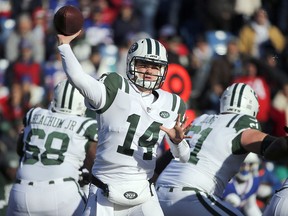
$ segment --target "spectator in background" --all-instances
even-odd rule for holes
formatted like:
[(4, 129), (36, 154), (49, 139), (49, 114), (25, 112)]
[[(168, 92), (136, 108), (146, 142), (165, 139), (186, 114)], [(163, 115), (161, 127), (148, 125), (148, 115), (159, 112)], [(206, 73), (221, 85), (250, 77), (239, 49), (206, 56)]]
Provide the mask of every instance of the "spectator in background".
[(41, 0), (10, 0), (12, 8), (11, 10), (12, 14), (11, 13), (12, 18), (17, 19), (18, 15), (24, 13), (30, 14), (31, 15), (36, 8), (41, 8), (43, 4), (43, 1)]
[(258, 68), (256, 62), (252, 59), (250, 59), (245, 62), (244, 69), (246, 70), (244, 75), (234, 79), (233, 82), (241, 83), (245, 83), (251, 86), (257, 94), (260, 107), (259, 112), (257, 116), (257, 119), (260, 123), (263, 131), (265, 132), (269, 132), (271, 131), (267, 131), (269, 127), (270, 128), (267, 124), (270, 116), (269, 115), (271, 107), (271, 92), (270, 87), (265, 79), (260, 75), (259, 76)]
[(217, 0), (219, 1), (212, 0), (208, 0), (206, 4), (207, 10), (207, 15), (209, 19), (209, 21), (207, 24), (207, 28), (215, 30), (220, 29), (224, 31), (230, 31), (232, 27), (232, 20), (235, 14), (234, 7), (235, 9), (235, 1), (237, 0)]
[(5, 75), (8, 65), (9, 67), (9, 62), (6, 60), (0, 60), (0, 112), (1, 114), (2, 106), (3, 101), (4, 101), (8, 98), (9, 94), (9, 90), (7, 86), (5, 84)]
[(96, 1), (92, 1), (93, 6), (101, 11), (101, 22), (109, 26), (111, 26), (116, 19), (116, 18), (118, 14), (118, 8), (116, 7), (115, 6), (113, 1), (111, 0), (98, 0)]
[(278, 27), (270, 23), (269, 18), (267, 13), (264, 9), (260, 8), (260, 9), (256, 11), (250, 23), (248, 23), (241, 28), (239, 32), (240, 43), (239, 46), (240, 52), (244, 53), (253, 57), (259, 58), (263, 57), (266, 51), (273, 49), (276, 53), (280, 54), (284, 50), (286, 41), (285, 37), (282, 33)]
[(91, 0), (79, 0), (78, 3), (79, 1), (79, 5), (78, 7), (82, 13), (82, 14), (84, 18), (84, 20), (88, 19), (90, 15), (92, 9), (91, 6)]
[(6, 19), (11, 17), (12, 13), (12, 4), (11, 2), (13, 1), (9, 0), (3, 0), (1, 1), (0, 14), (0, 20), (2, 19)]
[[(94, 46), (102, 43), (106, 44), (110, 44), (113, 43), (113, 37), (111, 25), (108, 23), (103, 21), (103, 13), (99, 7), (96, 7), (92, 9), (90, 19), (88, 19), (84, 22), (85, 34), (85, 38), (91, 46)], [(97, 37), (94, 36), (97, 35)]]
[(27, 110), (33, 106), (41, 104), (44, 96), (44, 87), (42, 66), (37, 62), (33, 61), (32, 45), (30, 41), (23, 39), (19, 45), (19, 49), (20, 55), (16, 61), (10, 64), (5, 73), (5, 78), (6, 84), (10, 90), (10, 96), (5, 106), (6, 114), (3, 116), (9, 120), (13, 121), (16, 125), (14, 125), (17, 131), (20, 130), (17, 128), (22, 119), (24, 114)]
[(235, 33), (233, 34), (237, 35), (239, 34), (239, 30), (241, 29), (243, 25), (247, 24), (251, 19), (251, 18), (257, 9), (258, 10), (262, 5), (261, 0), (236, 0), (235, 2), (235, 6), (234, 11), (235, 9), (235, 14), (233, 20), (232, 33)]
[(0, 13), (0, 59), (3, 59), (4, 57), (4, 46), (5, 42), (7, 39), (7, 37), (11, 31), (14, 27), (15, 23), (15, 20), (11, 18), (12, 11), (11, 10), (12, 7), (11, 2), (10, 0), (1, 0)]
[(148, 34), (152, 37), (156, 37), (155, 22), (154, 24), (156, 14), (158, 9), (158, 6), (160, 1), (150, 0), (133, 0), (133, 3), (136, 13), (140, 15), (141, 29), (142, 32), (146, 32)]
[(141, 30), (141, 23), (139, 18), (135, 12), (132, 0), (124, 0), (120, 8), (120, 10), (117, 18), (114, 22), (112, 26), (115, 45), (120, 46), (124, 45), (125, 44), (127, 39), (127, 35), (138, 32)]
[(172, 63), (179, 64), (185, 68), (186, 69), (190, 69), (190, 65), (189, 56), (190, 52), (188, 48), (182, 40), (182, 39), (176, 32), (175, 35), (173, 35), (167, 38), (166, 43), (164, 43), (167, 50), (168, 58), (169, 63)]
[(234, 11), (235, 9), (236, 14), (241, 15), (244, 22), (245, 22), (249, 21), (257, 9), (258, 10), (262, 5), (261, 0), (236, 0), (235, 2), (235, 6)]
[(21, 84), (16, 82), (14, 83), (13, 83), (9, 89), (10, 95), (9, 93), (9, 97), (5, 100), (4, 100), (2, 104), (2, 108), (1, 112), (3, 117), (2, 121), (9, 123), (9, 129), (6, 131), (10, 130), (10, 126), (14, 131), (18, 132), (22, 129), (20, 127), (25, 111), (26, 111), (30, 108), (29, 103), (27, 100), (28, 96), (23, 94), (25, 93), (24, 92)]
[(24, 81), (25, 80), (30, 80), (32, 84), (33, 84), (37, 86), (43, 86), (43, 79), (42, 68), (41, 64), (34, 59), (33, 47), (33, 43), (29, 40), (25, 39), (22, 39), (19, 43), (17, 48), (19, 51), (19, 55), (16, 61), (12, 62), (6, 71), (5, 76), (6, 86), (10, 86), (15, 82), (20, 83)]
[(198, 36), (197, 40), (196, 41), (195, 46), (192, 50), (191, 55), (191, 69), (190, 73), (192, 77), (193, 83), (192, 99), (193, 98), (198, 98), (202, 93), (209, 78), (209, 74), (210, 70), (211, 62), (213, 58), (213, 51), (211, 47), (204, 36)]
[[(173, 27), (178, 30), (181, 36), (189, 48), (191, 50), (195, 45), (195, 41), (197, 37), (199, 34), (203, 34), (208, 28), (207, 29), (208, 24), (210, 21), (207, 15), (207, 1), (200, 0), (196, 0), (192, 1), (182, 0), (181, 2), (181, 6), (179, 10), (179, 12), (176, 7), (176, 11), (178, 12), (178, 18), (177, 17), (178, 25)], [(165, 7), (161, 6), (160, 5), (159, 10), (161, 10), (163, 14), (161, 18), (167, 14), (167, 10)], [(166, 5), (164, 0), (163, 2), (163, 5)], [(172, 12), (172, 14), (173, 15), (175, 15), (175, 12)], [(178, 0), (174, 0), (175, 3), (175, 1), (179, 2)], [(172, 7), (171, 11), (175, 9), (173, 8)], [(172, 16), (170, 14), (170, 17), (174, 17)]]
[(260, 75), (264, 77), (269, 85), (271, 89), (271, 96), (274, 97), (277, 91), (280, 90), (283, 83), (288, 82), (288, 75), (282, 66), (281, 57), (275, 54), (275, 52), (269, 51), (268, 52), (267, 51), (263, 57), (264, 58), (256, 59), (255, 59), (258, 66)]
[(45, 49), (44, 42), (39, 40), (33, 32), (33, 23), (30, 15), (28, 14), (20, 14), (16, 21), (16, 26), (14, 30), (9, 35), (5, 44), (5, 58), (11, 62), (16, 61), (20, 54), (20, 51), (18, 45), (24, 40), (30, 43), (31, 46), (33, 59), (38, 63), (42, 63), (44, 61), (45, 57)]
[(42, 8), (38, 8), (33, 11), (32, 18), (33, 24), (33, 28), (32, 30), (35, 37), (38, 41), (37, 43), (43, 44), (45, 41), (46, 34), (48, 26), (48, 22), (47, 17), (46, 10)]
[(271, 117), (273, 121), (274, 125), (274, 134), (278, 136), (285, 136), (286, 134), (287, 133), (283, 130), (284, 126), (288, 125), (288, 82), (287, 82), (283, 84), (276, 94), (272, 99), (272, 113)]
[(223, 87), (224, 86), (220, 84), (222, 83), (218, 83), (214, 82), (216, 83), (212, 83), (207, 90), (203, 93), (203, 97), (200, 97), (198, 108), (200, 111), (201, 109), (202, 114), (204, 113), (211, 114), (215, 114), (219, 113), (220, 101), (220, 97), (224, 90)]
[(214, 61), (213, 61), (211, 65), (211, 69), (209, 79), (209, 83), (212, 87), (215, 83), (217, 83), (221, 84), (222, 88), (224, 89), (230, 85), (235, 78), (240, 76), (243, 75), (243, 70), (244, 61), (245, 63), (247, 57), (239, 52), (238, 42), (238, 38), (231, 38), (227, 43), (227, 51), (225, 55), (216, 57)]
[(224, 90), (226, 88), (232, 83), (234, 78), (243, 74), (243, 65), (246, 60), (246, 56), (240, 53), (238, 47), (238, 38), (231, 38), (227, 43), (227, 53), (221, 56), (217, 56), (212, 59), (210, 68), (209, 72), (209, 76), (205, 85), (205, 91), (201, 93), (205, 96), (200, 99), (199, 105), (200, 109), (206, 110), (210, 113), (219, 113), (219, 98)]

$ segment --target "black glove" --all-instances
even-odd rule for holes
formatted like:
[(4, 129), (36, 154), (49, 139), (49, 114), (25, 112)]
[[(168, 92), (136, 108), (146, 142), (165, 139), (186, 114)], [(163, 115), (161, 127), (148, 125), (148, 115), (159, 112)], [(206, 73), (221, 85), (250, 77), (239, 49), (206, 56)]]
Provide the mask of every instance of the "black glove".
[(81, 172), (80, 176), (79, 177), (79, 182), (80, 186), (86, 185), (90, 183), (90, 175), (89, 171), (85, 168), (84, 168), (80, 170)]

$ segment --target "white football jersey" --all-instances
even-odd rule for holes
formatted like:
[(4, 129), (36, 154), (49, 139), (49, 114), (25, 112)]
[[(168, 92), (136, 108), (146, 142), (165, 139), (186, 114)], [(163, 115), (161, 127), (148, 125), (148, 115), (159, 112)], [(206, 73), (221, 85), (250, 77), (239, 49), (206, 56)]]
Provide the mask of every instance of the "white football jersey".
[(220, 195), (221, 197), (226, 185), (229, 181), (238, 171), (247, 154), (247, 152), (241, 147), (240, 140), (241, 133), (246, 129), (252, 128), (261, 130), (258, 122), (255, 118), (245, 115), (233, 114), (209, 115), (205, 114), (195, 119), (188, 134), (192, 136), (192, 138), (188, 140), (190, 147), (190, 158), (188, 163), (181, 163), (174, 158), (157, 179), (157, 185), (161, 186), (182, 187), (192, 187), (197, 188), (210, 194)]
[(143, 98), (137, 89), (133, 84), (116, 73), (111, 73), (102, 80), (104, 83), (107, 93), (106, 103), (104, 107), (97, 111), (98, 133), (98, 143), (96, 157), (93, 168), (93, 174), (106, 183), (118, 181), (140, 180), (152, 178), (154, 172), (157, 148), (162, 141), (165, 132), (160, 130), (160, 125), (169, 128), (173, 128), (175, 124), (178, 114), (184, 115), (186, 107), (184, 102), (179, 96), (160, 90), (154, 91), (153, 94), (157, 94), (158, 99), (148, 106), (144, 102)]
[(73, 115), (68, 115), (55, 112), (37, 107), (37, 108), (29, 110), (24, 120), (24, 135), (23, 140), (24, 144), (23, 149), (24, 154), (17, 172), (17, 178), (38, 181), (42, 181), (66, 177), (72, 177), (77, 181), (79, 177), (79, 169), (83, 164), (86, 154), (85, 148), (89, 146), (89, 141), (97, 141), (97, 122), (95, 119)]

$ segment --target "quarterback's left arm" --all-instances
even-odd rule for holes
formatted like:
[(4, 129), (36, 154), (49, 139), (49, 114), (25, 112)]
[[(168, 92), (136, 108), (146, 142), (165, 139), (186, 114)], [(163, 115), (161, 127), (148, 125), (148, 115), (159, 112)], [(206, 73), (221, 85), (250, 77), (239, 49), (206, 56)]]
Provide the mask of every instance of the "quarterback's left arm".
[(184, 163), (188, 162), (188, 161), (190, 157), (190, 148), (186, 140), (184, 139), (179, 143), (178, 144), (174, 144), (168, 136), (166, 136), (167, 143), (169, 144), (170, 148), (170, 150), (172, 154), (175, 158), (179, 158), (180, 161)]
[(167, 133), (166, 134), (165, 138), (167, 141), (170, 147), (171, 152), (175, 158), (179, 158), (180, 161), (185, 163), (189, 160), (190, 154), (190, 148), (185, 138), (188, 138), (185, 135), (190, 126), (191, 125), (185, 126), (186, 120), (186, 119), (181, 124), (181, 115), (179, 114), (175, 125), (173, 128), (169, 129), (163, 126), (160, 126), (160, 129)]

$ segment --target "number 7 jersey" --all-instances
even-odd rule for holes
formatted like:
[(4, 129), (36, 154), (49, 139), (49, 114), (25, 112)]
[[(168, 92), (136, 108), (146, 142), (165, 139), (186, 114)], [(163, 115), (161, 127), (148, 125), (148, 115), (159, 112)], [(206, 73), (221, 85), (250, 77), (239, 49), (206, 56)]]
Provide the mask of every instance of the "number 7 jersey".
[(226, 185), (229, 181), (238, 171), (241, 165), (248, 153), (243, 149), (240, 143), (241, 135), (244, 130), (251, 128), (260, 130), (260, 125), (256, 119), (247, 115), (231, 114), (209, 115), (205, 114), (195, 119), (188, 134), (192, 136), (188, 141), (190, 145), (190, 158), (188, 163), (182, 164), (173, 159), (161, 174), (157, 181), (157, 185), (161, 186), (182, 187), (193, 187), (211, 194), (217, 195), (221, 197)]

